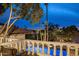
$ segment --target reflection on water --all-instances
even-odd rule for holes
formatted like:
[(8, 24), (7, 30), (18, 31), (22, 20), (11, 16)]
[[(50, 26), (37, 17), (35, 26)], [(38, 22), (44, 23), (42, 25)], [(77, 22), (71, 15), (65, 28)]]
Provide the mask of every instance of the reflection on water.
[[(67, 56), (67, 53), (66, 49), (63, 49), (63, 53), (62, 51), (63, 56)], [(60, 49), (56, 49), (56, 56), (59, 56), (60, 54)], [(54, 52), (54, 49), (52, 47), (50, 50), (50, 55), (52, 56)], [(48, 52), (48, 48), (46, 46), (44, 49), (44, 53), (47, 54)], [(42, 47), (39, 47), (39, 53), (43, 54), (42, 53)], [(37, 47), (34, 47), (34, 53), (37, 53)], [(30, 51), (32, 52), (32, 47), (30, 47)], [(28, 48), (26, 48), (26, 51), (28, 51)]]

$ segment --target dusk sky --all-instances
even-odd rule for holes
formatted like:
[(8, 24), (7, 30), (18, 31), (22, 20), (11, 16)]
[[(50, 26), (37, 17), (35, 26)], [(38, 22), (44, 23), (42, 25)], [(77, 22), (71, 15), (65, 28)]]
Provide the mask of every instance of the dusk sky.
[[(60, 25), (62, 28), (64, 26), (75, 25), (79, 27), (79, 4), (75, 3), (70, 4), (72, 3), (50, 3), (48, 6), (48, 19), (49, 23), (52, 23)], [(30, 21), (28, 21), (21, 19), (14, 24), (14, 25), (19, 27), (22, 28), (28, 27), (29, 28), (35, 28), (33, 29), (39, 28), (39, 24), (35, 24), (33, 27), (29, 22)], [(0, 23), (5, 23), (8, 19), (10, 13), (10, 9), (8, 8), (3, 15), (4, 16), (0, 16)], [(44, 4), (41, 4), (41, 6), (43, 9), (44, 13), (42, 18), (41, 19), (41, 23), (45, 22), (46, 18), (46, 8)], [(41, 27), (44, 28), (44, 26)]]

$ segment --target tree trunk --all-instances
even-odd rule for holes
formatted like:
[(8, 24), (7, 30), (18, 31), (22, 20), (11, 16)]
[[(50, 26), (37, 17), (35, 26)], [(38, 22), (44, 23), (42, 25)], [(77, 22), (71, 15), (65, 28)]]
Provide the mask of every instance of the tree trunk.
[[(3, 32), (6, 27), (6, 26), (8, 22), (8, 20), (3, 26), (1, 31), (0, 34)], [(12, 22), (14, 23), (10, 24), (8, 30), (10, 29), (17, 20), (18, 17), (16, 17), (16, 19)], [(15, 18), (15, 17), (14, 16), (14, 18)], [(19, 18), (20, 18), (20, 17), (19, 16)], [(12, 19), (13, 19), (13, 18), (12, 17)]]
[(7, 21), (3, 26), (1, 30), (0, 34), (3, 32), (6, 27)]
[[(11, 15), (12, 15), (12, 4), (10, 8), (11, 11), (10, 11), (10, 16), (8, 22), (7, 22), (7, 28), (4, 35), (4, 41), (5, 41), (5, 38), (8, 35), (8, 30), (10, 30), (10, 29), (14, 24), (17, 21), (17, 18), (20, 18), (20, 16), (16, 17), (16, 19), (10, 24), (11, 19), (13, 19), (13, 18), (11, 18)], [(15, 17), (14, 18), (15, 18)]]
[(5, 38), (8, 32), (8, 28), (10, 23), (12, 12), (12, 5), (11, 3), (10, 10), (10, 16), (8, 21), (6, 30), (4, 36), (3, 42), (5, 42)]
[(36, 36), (37, 34), (37, 42), (38, 40), (38, 29), (37, 32)]
[(41, 40), (42, 42), (42, 36), (43, 36), (40, 30), (40, 34)]
[(46, 28), (44, 31), (44, 39), (42, 40), (46, 41)]
[(12, 27), (17, 20), (16, 18), (10, 25), (8, 28), (8, 30)]

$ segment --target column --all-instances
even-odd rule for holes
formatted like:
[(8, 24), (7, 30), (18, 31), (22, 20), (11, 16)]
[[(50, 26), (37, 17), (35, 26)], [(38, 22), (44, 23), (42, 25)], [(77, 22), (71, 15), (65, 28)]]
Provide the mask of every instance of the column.
[(71, 55), (70, 54), (70, 48), (71, 47), (67, 46), (67, 56)]
[(12, 49), (13, 47), (13, 42), (11, 45)]
[(37, 43), (37, 54), (39, 54), (39, 43)]
[(56, 45), (54, 45), (54, 56), (56, 56)]
[(12, 43), (12, 48), (14, 48), (14, 43)]
[(16, 45), (17, 43), (17, 51), (19, 51), (19, 43), (17, 41)]
[(63, 49), (62, 51), (62, 46), (60, 46), (60, 56), (64, 55), (62, 53)]
[(16, 41), (15, 45), (16, 43), (16, 49), (18, 49), (18, 43)]
[(8, 38), (5, 38), (5, 42), (7, 42)]
[(13, 46), (11, 47), (16, 49), (15, 43), (13, 41), (12, 45)]
[(20, 44), (21, 44), (20, 48), (22, 49), (20, 49), (22, 52), (23, 48), (23, 44), (21, 40)]
[(1, 42), (0, 42), (1, 44), (3, 39), (1, 38), (0, 38)]
[(3, 44), (4, 41), (3, 40), (5, 39), (1, 38)]
[(50, 44), (48, 44), (48, 56), (50, 56)]
[(30, 53), (30, 43), (28, 41), (28, 56)]
[(44, 55), (44, 44), (42, 42), (42, 55)]
[(10, 47), (12, 48), (12, 42)]
[(23, 50), (26, 51), (26, 42), (24, 40), (23, 46)]
[(19, 42), (17, 42), (17, 50), (19, 53)]
[(24, 45), (23, 41), (19, 42), (21, 43), (21, 52), (23, 49)]
[(21, 52), (21, 42), (19, 42), (19, 52)]
[(32, 55), (34, 55), (34, 43), (32, 43)]
[(1, 51), (0, 56), (3, 56), (2, 52)]
[(75, 56), (78, 56), (78, 48), (76, 46), (75, 51)]

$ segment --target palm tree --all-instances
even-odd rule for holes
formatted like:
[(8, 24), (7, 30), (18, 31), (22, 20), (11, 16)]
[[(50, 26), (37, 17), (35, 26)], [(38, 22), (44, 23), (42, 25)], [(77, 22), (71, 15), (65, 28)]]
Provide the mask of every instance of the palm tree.
[(48, 41), (48, 3), (45, 3), (46, 9), (46, 24), (45, 22), (46, 29), (45, 33), (46, 35), (46, 39), (44, 40)]

